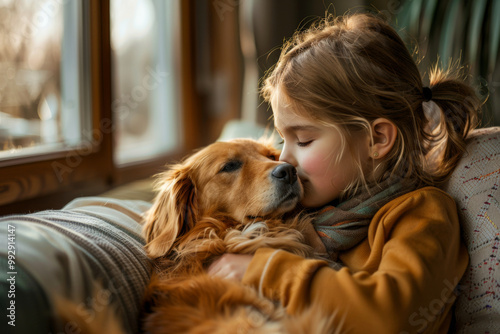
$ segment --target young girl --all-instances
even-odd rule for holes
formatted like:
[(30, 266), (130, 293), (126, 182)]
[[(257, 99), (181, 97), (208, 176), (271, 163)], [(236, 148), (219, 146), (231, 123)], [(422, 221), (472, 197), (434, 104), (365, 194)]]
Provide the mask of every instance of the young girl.
[(272, 105), (276, 129), (285, 141), (280, 159), (295, 166), (304, 188), (303, 207), (316, 210), (315, 228), (324, 250), (335, 260), (345, 266), (338, 270), (333, 269), (324, 261), (305, 259), (280, 250), (261, 249), (253, 256), (227, 254), (209, 267), (209, 273), (239, 280), (256, 288), (267, 296), (281, 301), (291, 315), (312, 304), (321, 305), (327, 315), (336, 313), (336, 324), (349, 333), (447, 333), (452, 319), (452, 305), (456, 297), (456, 287), (467, 266), (468, 255), (460, 239), (460, 229), (455, 204), (451, 197), (436, 187), (445, 181), (465, 150), (465, 137), (476, 124), (480, 103), (473, 90), (454, 73), (436, 68), (430, 72), (430, 87), (424, 87), (416, 65), (397, 32), (382, 20), (366, 13), (333, 19), (329, 18), (303, 33), (298, 33), (284, 46), (279, 61), (264, 83), (263, 95)]

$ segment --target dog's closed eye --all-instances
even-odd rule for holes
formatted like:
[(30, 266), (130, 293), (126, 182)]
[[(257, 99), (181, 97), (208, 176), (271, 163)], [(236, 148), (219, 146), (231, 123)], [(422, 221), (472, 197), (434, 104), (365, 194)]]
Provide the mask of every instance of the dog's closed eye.
[(219, 173), (230, 173), (236, 171), (242, 167), (243, 163), (242, 161), (238, 160), (232, 160), (225, 163), (220, 170)]

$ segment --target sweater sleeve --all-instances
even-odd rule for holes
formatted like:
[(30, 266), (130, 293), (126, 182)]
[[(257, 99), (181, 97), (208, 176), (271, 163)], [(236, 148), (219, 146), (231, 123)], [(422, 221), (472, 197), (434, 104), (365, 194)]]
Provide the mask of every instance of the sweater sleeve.
[(446, 333), (451, 320), (451, 306), (455, 299), (455, 289), (467, 266), (468, 258), (465, 248), (460, 241), (460, 231), (455, 204), (449, 196), (435, 188), (423, 188), (427, 190), (414, 192), (401, 197), (382, 207), (372, 221), (367, 240), (369, 251), (364, 267), (355, 272), (347, 266), (338, 271), (330, 269), (324, 261), (307, 259), (282, 251), (262, 249), (256, 253), (242, 281), (256, 287), (270, 298), (280, 300), (290, 314), (295, 314), (312, 305), (325, 314), (337, 314), (334, 323), (350, 333)]

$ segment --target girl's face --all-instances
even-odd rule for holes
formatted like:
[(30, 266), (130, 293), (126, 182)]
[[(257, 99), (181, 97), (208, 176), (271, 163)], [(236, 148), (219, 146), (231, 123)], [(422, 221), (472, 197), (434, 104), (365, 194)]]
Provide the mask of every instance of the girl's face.
[[(354, 159), (347, 148), (342, 152), (341, 135), (335, 128), (326, 126), (314, 120), (296, 114), (282, 99), (278, 98), (272, 104), (276, 129), (284, 140), (284, 144), (280, 159), (291, 164), (296, 167), (298, 175), (304, 187), (304, 197), (301, 204), (306, 207), (320, 207), (339, 197), (348, 184), (358, 176), (359, 170)], [(369, 141), (368, 136), (360, 135), (350, 144), (359, 155), (361, 160), (368, 158)]]

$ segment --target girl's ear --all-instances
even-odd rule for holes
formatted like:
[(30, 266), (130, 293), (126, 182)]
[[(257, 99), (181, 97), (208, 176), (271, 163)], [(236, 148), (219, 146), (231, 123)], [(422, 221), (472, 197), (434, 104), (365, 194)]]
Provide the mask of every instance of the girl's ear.
[(196, 220), (197, 204), (195, 190), (194, 186), (189, 176), (189, 169), (182, 165), (178, 165), (162, 175), (159, 184), (159, 192), (155, 200), (152, 208), (148, 211), (143, 229), (143, 234), (146, 240), (146, 244), (145, 249), (150, 257), (155, 258), (166, 255), (171, 249), (175, 241), (181, 233), (194, 226)]
[(377, 118), (372, 122), (371, 126), (373, 139), (370, 150), (370, 157), (375, 160), (380, 159), (386, 156), (391, 150), (396, 140), (398, 133), (397, 128), (394, 123), (387, 119), (383, 118)]

